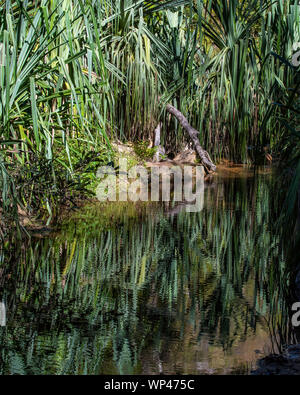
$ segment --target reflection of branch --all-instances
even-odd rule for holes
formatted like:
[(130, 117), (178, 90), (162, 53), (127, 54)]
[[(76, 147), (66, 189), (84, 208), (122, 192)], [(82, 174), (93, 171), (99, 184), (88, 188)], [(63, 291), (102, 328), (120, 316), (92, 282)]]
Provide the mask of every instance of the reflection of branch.
[[(231, 285), (234, 292), (234, 296), (238, 302), (240, 308), (244, 308), (256, 318), (257, 322), (262, 325), (266, 322), (266, 318), (258, 311), (257, 311), (256, 307), (251, 305), (250, 303), (240, 291), (239, 288), (230, 281), (228, 281), (226, 285)], [(210, 306), (216, 306), (220, 303), (224, 303), (219, 298), (220, 282), (223, 275), (219, 278), (216, 278), (217, 283), (211, 295), (204, 302), (201, 308), (205, 311), (211, 312), (218, 313), (217, 308), (214, 311)], [(231, 318), (235, 319), (235, 317), (239, 316), (239, 312), (233, 309)], [(248, 321), (246, 318), (246, 321), (241, 323), (245, 325), (245, 329), (247, 329)], [(212, 283), (212, 280), (215, 274), (211, 274), (211, 279), (206, 283)], [(239, 324), (238, 319), (234, 321)], [(209, 320), (206, 321), (211, 321), (211, 316)], [(244, 282), (243, 285), (244, 286), (246, 282)], [(215, 318), (220, 318), (216, 316)]]

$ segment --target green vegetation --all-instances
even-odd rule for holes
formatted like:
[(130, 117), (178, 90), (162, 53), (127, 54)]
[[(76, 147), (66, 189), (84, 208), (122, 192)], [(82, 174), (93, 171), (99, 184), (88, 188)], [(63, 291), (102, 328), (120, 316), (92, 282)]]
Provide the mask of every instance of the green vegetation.
[(156, 147), (150, 148), (148, 147), (149, 145), (147, 141), (139, 141), (134, 144), (134, 151), (140, 159), (145, 160), (152, 160), (155, 153), (156, 153), (157, 149)]
[[(285, 149), (295, 148), (295, 134), (299, 134), (295, 125), (293, 138), (281, 118), (289, 119), (295, 110), (299, 117), (299, 83), (294, 83), (300, 72), (287, 66), (293, 54), (293, 44), (300, 42), (298, 1), (224, 0), (171, 0), (166, 2), (121, 0), (60, 1), (56, 0), (22, 1), (2, 0), (0, 4), (0, 167), (2, 234), (8, 217), (17, 219), (17, 214), (21, 207), (29, 214), (39, 214), (49, 223), (57, 217), (60, 204), (86, 195), (89, 182), (93, 182), (97, 165), (109, 163), (113, 158), (112, 142), (117, 139), (132, 142), (153, 140), (153, 131), (160, 120), (163, 124), (163, 140), (168, 152), (177, 152), (187, 139), (178, 123), (165, 114), (163, 103), (169, 102), (187, 115), (192, 125), (199, 130), (200, 142), (215, 160), (225, 158), (245, 163), (253, 163), (264, 154), (264, 149), (268, 146), (268, 154), (279, 157)], [(290, 87), (295, 88), (292, 107), (279, 106), (274, 110), (274, 104), (283, 96), (287, 99)]]
[[(204, 352), (203, 362), (231, 358), (230, 369), (243, 369), (233, 350), (268, 328), (275, 350), (292, 340), (289, 315), (294, 272), (299, 260), (300, 214), (300, 87), (299, 66), (295, 65), (295, 52), (300, 39), (300, 0), (0, 0), (0, 301), (8, 310), (7, 326), (0, 329), (0, 374), (26, 374), (141, 373), (142, 366), (160, 366), (162, 356), (171, 373), (199, 373), (199, 355)], [(256, 175), (256, 166), (253, 177), (215, 177), (205, 190), (204, 210), (198, 213), (181, 213), (182, 201), (176, 208), (158, 203), (86, 204), (82, 210), (63, 210), (78, 207), (83, 200), (94, 196), (97, 185), (97, 168), (109, 165), (119, 172), (118, 159), (126, 157), (129, 167), (153, 158), (157, 148), (152, 148), (155, 128), (161, 123), (161, 144), (171, 159), (191, 142), (178, 121), (165, 110), (167, 102), (177, 108), (199, 132), (199, 142), (217, 164), (223, 160), (247, 165), (278, 164), (281, 172), (275, 176)], [(179, 350), (184, 350), (182, 368), (174, 366)], [(42, 238), (49, 226), (57, 232)], [(218, 372), (227, 367), (215, 365)]]

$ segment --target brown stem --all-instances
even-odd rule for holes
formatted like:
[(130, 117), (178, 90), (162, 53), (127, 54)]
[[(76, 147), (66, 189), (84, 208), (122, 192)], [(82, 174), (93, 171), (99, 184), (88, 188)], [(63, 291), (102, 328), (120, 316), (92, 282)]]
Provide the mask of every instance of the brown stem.
[(157, 149), (153, 159), (154, 162), (160, 162), (161, 160), (162, 155), (166, 154), (164, 148), (160, 145), (161, 141), (161, 131), (162, 123), (159, 123), (156, 129), (155, 130), (155, 141), (154, 145)]
[(181, 125), (188, 133), (194, 144), (194, 146), (199, 156), (201, 161), (205, 168), (212, 172), (216, 171), (216, 166), (213, 164), (209, 155), (201, 146), (198, 137), (198, 131), (192, 127), (182, 113), (173, 106), (169, 104), (166, 105), (166, 110), (171, 114), (175, 116)]

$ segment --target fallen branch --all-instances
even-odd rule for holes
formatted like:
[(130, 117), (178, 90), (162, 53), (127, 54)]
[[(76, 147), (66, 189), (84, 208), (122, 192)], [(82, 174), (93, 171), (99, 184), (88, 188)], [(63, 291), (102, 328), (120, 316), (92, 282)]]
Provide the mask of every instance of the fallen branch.
[(208, 153), (201, 146), (198, 137), (198, 131), (192, 127), (182, 113), (170, 104), (166, 104), (166, 110), (171, 114), (175, 116), (181, 125), (188, 133), (193, 142), (195, 148), (197, 152), (202, 163), (208, 172), (212, 172), (216, 171), (216, 167), (211, 160), (211, 159)]

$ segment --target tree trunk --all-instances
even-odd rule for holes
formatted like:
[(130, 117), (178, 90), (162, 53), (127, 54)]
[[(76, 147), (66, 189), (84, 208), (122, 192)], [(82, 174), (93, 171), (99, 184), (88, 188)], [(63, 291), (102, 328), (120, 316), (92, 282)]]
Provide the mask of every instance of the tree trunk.
[(213, 164), (209, 155), (201, 146), (198, 137), (198, 131), (192, 127), (182, 113), (170, 104), (166, 104), (166, 110), (171, 114), (175, 116), (181, 125), (188, 133), (193, 142), (196, 152), (197, 152), (202, 163), (208, 172), (212, 172), (216, 171), (216, 166)]
[(162, 125), (160, 122), (155, 130), (155, 141), (154, 145), (157, 149), (156, 153), (154, 155), (153, 161), (156, 162), (160, 162), (162, 158), (165, 154), (165, 148), (160, 145), (161, 139), (161, 129)]

